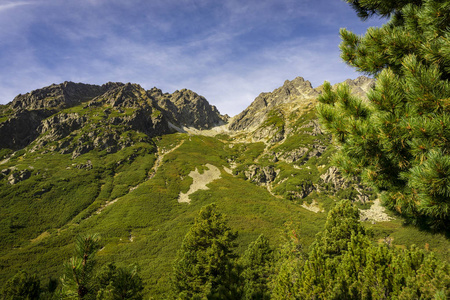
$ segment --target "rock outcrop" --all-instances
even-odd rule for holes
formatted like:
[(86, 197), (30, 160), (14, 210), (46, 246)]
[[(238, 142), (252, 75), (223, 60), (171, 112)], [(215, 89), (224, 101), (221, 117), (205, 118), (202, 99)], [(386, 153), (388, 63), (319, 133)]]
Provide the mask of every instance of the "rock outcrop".
[(43, 120), (51, 115), (54, 112), (50, 110), (21, 110), (11, 115), (5, 122), (0, 123), (0, 148), (8, 148), (13, 150), (17, 150), (25, 147), (31, 143), (35, 139), (40, 135), (38, 128)]
[(23, 95), (17, 95), (10, 105), (15, 110), (29, 110), (52, 109), (60, 110), (64, 108), (75, 106), (92, 99), (110, 90), (122, 85), (122, 83), (108, 83), (100, 86), (80, 83), (75, 83), (66, 81), (66, 82), (59, 84), (53, 84), (49, 86), (29, 92)]
[(179, 127), (192, 127), (196, 129), (209, 129), (216, 126), (225, 124), (226, 117), (221, 116), (219, 112), (215, 106), (211, 106), (207, 100), (203, 97), (190, 90), (184, 89), (178, 90), (171, 94), (165, 93), (164, 95), (161, 90), (154, 88), (148, 91), (149, 96), (155, 100), (157, 106), (163, 113), (168, 120)]
[(283, 86), (274, 90), (273, 92), (267, 93), (261, 93), (244, 111), (237, 115), (229, 125), (229, 129), (234, 130), (256, 129), (260, 125), (262, 124), (270, 111), (278, 105), (291, 102), (299, 98), (306, 99), (313, 99), (317, 98), (319, 94), (312, 86), (310, 82), (305, 80), (301, 77), (298, 77), (291, 81), (286, 80)]
[[(310, 82), (301, 77), (298, 77), (291, 81), (286, 80), (282, 87), (276, 89), (269, 93), (262, 93), (242, 112), (235, 117), (229, 125), (229, 129), (234, 130), (244, 130), (255, 131), (265, 122), (267, 117), (272, 110), (281, 105), (292, 104), (292, 108), (300, 105), (307, 106), (315, 103), (316, 99), (322, 92), (322, 87), (313, 88)], [(354, 80), (348, 79), (344, 82), (349, 86), (353, 94), (366, 99), (366, 93), (374, 86), (375, 80), (364, 76), (361, 76)]]
[(33, 152), (54, 141), (51, 150), (66, 153), (72, 152), (75, 157), (93, 149), (115, 151), (133, 143), (129, 136), (122, 133), (130, 130), (137, 132), (144, 133), (148, 138), (174, 132), (173, 128), (192, 127), (196, 129), (205, 129), (224, 124), (225, 117), (221, 116), (216, 107), (210, 105), (205, 98), (189, 90), (185, 89), (169, 94), (155, 88), (147, 91), (137, 84), (109, 83), (100, 86), (69, 82), (64, 82), (39, 89), (23, 95), (19, 95), (10, 103), (0, 107), (0, 118), (5, 119), (0, 124), (0, 148), (7, 148), (17, 150), (25, 147), (35, 141)]

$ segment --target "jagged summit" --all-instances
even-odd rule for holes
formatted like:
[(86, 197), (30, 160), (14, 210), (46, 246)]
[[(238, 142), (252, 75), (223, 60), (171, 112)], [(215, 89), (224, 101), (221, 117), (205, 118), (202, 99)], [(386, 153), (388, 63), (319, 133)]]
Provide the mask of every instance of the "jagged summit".
[[(55, 84), (15, 97), (13, 101), (6, 105), (0, 106), (0, 147), (16, 150), (26, 147), (42, 135), (46, 135), (36, 144), (42, 146), (49, 143), (54, 139), (63, 139), (70, 135), (76, 135), (84, 128), (90, 128), (99, 135), (103, 135), (102, 127), (114, 132), (109, 139), (113, 139), (127, 130), (143, 133), (148, 137), (186, 130), (203, 130), (226, 124), (229, 116), (224, 116), (202, 96), (188, 89), (183, 89), (170, 93), (164, 93), (156, 87), (146, 91), (139, 84), (112, 82), (101, 85), (67, 82)], [(266, 139), (268, 134), (273, 136), (274, 141), (282, 139), (286, 133), (274, 124), (273, 120), (278, 119), (287, 121), (286, 116), (300, 107), (308, 107), (312, 109), (317, 98), (322, 91), (321, 87), (313, 88), (310, 82), (301, 77), (290, 80), (286, 80), (282, 86), (270, 92), (261, 93), (243, 112), (232, 118), (227, 128), (232, 132), (244, 130), (253, 132), (252, 136), (257, 140)], [(345, 81), (356, 95), (364, 97), (367, 91), (373, 86), (375, 80), (362, 76), (354, 80)], [(57, 147), (62, 152), (78, 147)], [(113, 150), (118, 148), (113, 142), (108, 142)], [(98, 146), (83, 147), (83, 152)], [(129, 142), (125, 142), (120, 147), (125, 147)], [(92, 138), (92, 132), (87, 140)], [(96, 144), (101, 145), (101, 140)]]
[(77, 83), (65, 81), (64, 83), (51, 85), (43, 88), (32, 91), (23, 95), (16, 96), (9, 106), (15, 110), (22, 109), (30, 110), (47, 109), (61, 109), (71, 107), (92, 99), (110, 90), (123, 85), (123, 83), (116, 83), (110, 82), (100, 86), (98, 85), (94, 85), (81, 83)]
[(300, 97), (309, 99), (310, 98), (314, 98), (318, 96), (318, 92), (314, 90), (310, 82), (301, 77), (298, 77), (291, 81), (286, 80), (282, 86), (269, 93), (261, 93), (244, 111), (237, 115), (229, 125), (229, 129), (234, 130), (253, 129), (261, 124), (267, 114), (272, 108), (281, 104), (290, 102)]
[[(276, 107), (283, 105), (292, 104), (292, 106), (303, 105), (309, 105), (316, 101), (317, 97), (322, 93), (322, 87), (313, 88), (310, 82), (301, 77), (298, 77), (290, 81), (286, 80), (282, 86), (269, 93), (262, 93), (242, 112), (233, 118), (229, 125), (229, 129), (234, 130), (253, 130), (259, 127), (264, 121), (269, 113)], [(366, 92), (374, 85), (374, 79), (363, 76), (361, 76), (354, 80), (348, 79), (344, 82), (349, 85), (353, 93), (361, 97), (365, 97)]]
[(165, 115), (170, 122), (185, 127), (193, 127), (197, 129), (207, 129), (215, 126), (224, 124), (225, 119), (219, 112), (215, 106), (210, 105), (208, 101), (203, 97), (192, 91), (186, 89), (178, 90), (171, 94), (163, 94), (159, 89), (153, 89), (148, 92), (154, 97), (157, 105)]
[[(52, 142), (76, 136), (76, 138), (59, 144), (52, 148), (64, 153), (74, 151), (75, 156), (90, 150), (107, 148), (113, 151), (124, 147), (131, 142), (120, 142), (120, 135), (129, 130), (142, 133), (149, 137), (175, 132), (173, 128), (192, 127), (196, 129), (204, 129), (223, 124), (223, 118), (215, 107), (210, 105), (205, 98), (189, 90), (185, 89), (169, 94), (155, 88), (147, 91), (137, 84), (127, 83), (115, 83), (111, 82), (101, 85), (66, 82), (59, 84), (55, 84), (18, 96), (10, 103), (0, 107), (0, 148), (6, 148), (16, 150), (23, 148), (36, 141), (34, 149), (41, 147)], [(86, 137), (79, 139), (80, 131), (87, 131), (87, 127), (91, 130)], [(107, 137), (98, 139), (106, 134)], [(96, 144), (90, 141), (97, 140)]]

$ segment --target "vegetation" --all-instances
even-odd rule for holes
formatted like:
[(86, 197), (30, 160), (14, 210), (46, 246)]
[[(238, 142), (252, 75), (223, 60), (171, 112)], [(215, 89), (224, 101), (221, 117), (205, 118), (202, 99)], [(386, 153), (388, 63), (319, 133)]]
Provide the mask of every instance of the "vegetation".
[[(266, 188), (258, 186), (239, 176), (234, 176), (222, 171), (221, 178), (211, 183), (208, 190), (201, 190), (191, 195), (190, 205), (177, 203), (179, 192), (188, 190), (191, 182), (188, 173), (209, 163), (218, 167), (229, 166), (229, 161), (235, 161), (239, 166), (247, 161), (246, 155), (251, 154), (254, 159), (260, 157), (263, 164), (264, 144), (245, 144), (235, 143), (231, 149), (227, 143), (211, 137), (175, 134), (164, 136), (154, 140), (156, 146), (167, 153), (153, 178), (149, 180), (155, 160), (154, 146), (141, 142), (112, 154), (91, 151), (70, 161), (70, 154), (47, 153), (23, 151), (14, 155), (1, 168), (15, 167), (19, 169), (29, 169), (32, 173), (31, 177), (14, 185), (8, 185), (5, 177), (1, 182), (2, 206), (0, 222), (3, 226), (0, 265), (1, 286), (26, 264), (29, 274), (36, 274), (41, 282), (41, 288), (47, 291), (49, 279), (62, 277), (63, 265), (72, 255), (75, 236), (89, 232), (98, 232), (102, 237), (102, 251), (96, 252), (97, 267), (94, 276), (111, 262), (130, 273), (134, 269), (127, 266), (139, 263), (144, 297), (163, 298), (168, 295), (173, 264), (184, 237), (192, 225), (200, 208), (213, 202), (217, 204), (217, 209), (228, 216), (228, 226), (240, 232), (233, 253), (242, 257), (249, 246), (263, 233), (277, 254), (277, 246), (284, 240), (280, 233), (285, 222), (290, 221), (301, 233), (301, 244), (306, 250), (325, 223), (326, 213), (315, 214), (300, 207), (301, 202), (316, 199), (325, 211), (334, 206), (336, 197), (333, 192), (312, 193), (303, 199), (293, 200), (281, 199), (269, 193)], [(446, 261), (450, 255), (450, 244), (444, 236), (419, 231), (412, 227), (403, 227), (401, 218), (394, 221), (363, 225), (372, 228), (374, 234), (370, 241), (376, 241), (388, 237), (394, 239), (396, 246), (405, 247), (416, 244), (423, 248), (427, 243), (439, 259)], [(327, 164), (327, 154), (323, 154), (314, 164), (310, 159), (299, 170), (282, 161), (271, 164), (283, 171), (277, 176), (276, 185), (283, 186), (289, 182), (292, 190), (296, 189), (295, 180), (309, 177), (316, 181), (327, 168), (318, 166)], [(259, 263), (256, 258), (250, 258), (255, 261), (252, 269), (241, 259), (242, 264), (235, 265), (237, 272), (247, 277), (240, 282), (246, 282), (248, 294), (258, 293), (269, 294), (264, 282), (271, 281), (271, 263)], [(240, 296), (245, 294), (242, 285), (238, 291)], [(90, 159), (93, 168), (85, 168)], [(174, 152), (168, 151), (181, 144)], [(61, 219), (54, 218), (61, 215)]]
[(41, 291), (40, 281), (36, 274), (30, 275), (26, 271), (22, 270), (15, 275), (9, 280), (5, 284), (2, 290), (2, 299), (9, 300), (15, 300), (24, 299), (29, 300), (38, 299)]
[[(328, 122), (328, 128), (342, 145), (333, 148), (330, 135), (321, 133), (311, 101), (278, 107), (271, 111), (260, 129), (276, 129), (277, 140), (253, 142), (247, 131), (235, 136), (219, 135), (214, 137), (188, 134), (172, 134), (153, 138), (117, 122), (117, 117), (134, 117), (137, 107), (113, 107), (104, 99), (62, 110), (60, 114), (75, 114), (84, 120), (83, 126), (56, 137), (50, 132), (42, 134), (34, 143), (18, 151), (0, 149), (0, 283), (4, 299), (62, 299), (224, 298), (235, 299), (307, 298), (330, 299), (443, 299), (449, 296), (450, 241), (444, 233), (432, 232), (408, 225), (400, 217), (384, 222), (360, 222), (359, 209), (368, 209), (381, 190), (387, 203), (417, 222), (432, 221), (439, 227), (448, 220), (443, 217), (432, 217), (425, 208), (429, 204), (445, 212), (445, 197), (431, 198), (424, 193), (430, 190), (435, 197), (449, 177), (435, 178), (446, 174), (447, 129), (434, 121), (433, 114), (427, 109), (420, 113), (418, 84), (411, 74), (405, 78), (407, 63), (395, 65), (393, 57), (383, 62), (378, 77), (379, 86), (367, 103), (352, 98), (344, 86), (334, 91), (325, 84), (320, 115), (342, 123)], [(393, 23), (385, 28), (386, 51), (398, 44), (393, 35), (403, 33), (401, 21), (410, 26), (406, 11), (431, 5), (430, 1), (403, 8), (388, 1), (361, 1), (351, 2), (361, 13), (387, 15), (391, 11)], [(208, 184), (208, 189), (190, 194), (190, 204), (178, 202), (179, 193), (188, 191), (193, 181), (189, 174), (197, 168), (201, 174), (208, 163), (221, 170), (220, 178)], [(366, 71), (371, 62), (363, 54), (375, 46), (368, 37), (355, 38), (358, 45), (345, 48)], [(336, 184), (330, 177), (330, 156), (339, 149), (343, 150), (336, 160), (351, 178), (344, 184)], [(423, 86), (434, 63), (424, 44), (416, 71), (425, 75), (419, 78)], [(438, 72), (436, 86), (421, 96), (430, 105), (428, 96), (443, 92), (445, 69)], [(448, 108), (444, 98), (435, 98), (437, 120), (443, 120)], [(432, 144), (431, 150), (417, 157), (418, 142)], [(351, 175), (363, 176), (375, 189), (369, 190)], [(11, 114), (6, 105), (0, 108), (0, 122)], [(429, 42), (438, 55), (445, 54), (446, 46), (439, 47)], [(375, 99), (400, 103), (392, 109)], [(420, 119), (422, 127), (401, 128)], [(395, 139), (397, 133), (413, 132), (402, 140)], [(397, 81), (383, 80), (383, 74), (391, 75)], [(438, 164), (442, 167), (442, 174), (431, 171)], [(316, 212), (311, 212), (306, 204), (316, 205)], [(379, 172), (375, 167), (393, 163)], [(151, 115), (156, 118), (161, 112), (152, 109)], [(437, 35), (434, 42), (447, 38), (443, 35)], [(102, 239), (92, 236), (87, 232), (97, 232)], [(352, 204), (340, 199), (361, 200)], [(423, 11), (417, 20), (428, 15)]]
[(270, 299), (270, 279), (274, 272), (275, 255), (275, 251), (270, 245), (269, 241), (262, 233), (256, 240), (249, 245), (244, 255), (240, 258), (239, 265), (242, 271), (241, 272), (242, 291), (241, 296), (242, 299)]
[(272, 298), (277, 299), (445, 299), (450, 296), (450, 265), (437, 259), (432, 253), (412, 247), (408, 250), (395, 248), (391, 245), (381, 244), (376, 245), (371, 242), (366, 231), (359, 221), (359, 211), (353, 207), (349, 201), (341, 201), (329, 213), (324, 230), (318, 234), (308, 253), (303, 253), (296, 243), (291, 242), (285, 247), (290, 250), (280, 261), (278, 269), (274, 282)]
[(88, 235), (84, 236), (78, 236), (76, 241), (75, 250), (75, 254), (69, 261), (64, 264), (64, 274), (61, 279), (63, 291), (63, 295), (72, 298), (86, 299), (95, 297), (93, 282), (93, 276), (94, 268), (96, 263), (94, 257), (98, 249), (100, 248), (98, 235)]
[(369, 101), (365, 102), (350, 95), (349, 88), (343, 85), (333, 92), (329, 84), (325, 84), (319, 112), (322, 124), (331, 132), (340, 149), (334, 159), (345, 174), (361, 176), (366, 182), (381, 192), (386, 205), (417, 224), (447, 231), (450, 219), (450, 155), (449, 105), (450, 85), (450, 56), (449, 45), (450, 5), (448, 1), (427, 0), (423, 1), (348, 1), (363, 19), (375, 15), (391, 18), (382, 28), (370, 28), (364, 37), (360, 37), (344, 29), (340, 33), (343, 40), (341, 45), (342, 57), (348, 64), (363, 72), (376, 76), (377, 80), (375, 89), (368, 95)]
[(233, 266), (235, 257), (233, 250), (237, 234), (228, 227), (222, 214), (216, 211), (216, 204), (211, 204), (202, 208), (193, 225), (185, 237), (174, 263), (173, 272), (173, 288), (177, 299), (188, 299), (215, 298), (219, 299), (232, 298), (236, 293), (233, 282)]

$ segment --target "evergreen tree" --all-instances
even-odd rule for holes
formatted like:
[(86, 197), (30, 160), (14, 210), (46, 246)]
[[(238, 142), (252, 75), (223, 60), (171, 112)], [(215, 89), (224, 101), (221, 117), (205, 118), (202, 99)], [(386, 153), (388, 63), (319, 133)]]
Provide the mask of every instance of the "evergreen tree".
[(268, 240), (262, 233), (257, 239), (257, 240), (251, 243), (241, 259), (240, 258), (240, 263), (243, 269), (242, 273), (243, 285), (243, 299), (270, 299), (269, 278), (273, 274), (274, 252), (270, 245)]
[(111, 300), (132, 299), (138, 300), (143, 299), (142, 293), (143, 287), (142, 280), (139, 275), (137, 265), (126, 268), (117, 267), (112, 263), (107, 264), (109, 265), (104, 266), (96, 276), (96, 283), (98, 287), (97, 299)]
[(291, 224), (286, 224), (286, 237), (287, 241), (281, 248), (275, 264), (275, 275), (270, 285), (271, 287), (271, 299), (300, 299), (299, 289), (300, 291), (300, 284), (299, 277), (301, 277), (303, 268), (305, 261), (305, 254), (302, 249), (297, 232), (291, 228)]
[(437, 260), (432, 254), (414, 247), (410, 249), (399, 249), (385, 245), (376, 245), (371, 242), (366, 232), (359, 222), (358, 210), (348, 201), (339, 202), (329, 213), (324, 230), (318, 234), (310, 249), (308, 259), (304, 260), (302, 256), (286, 256), (278, 275), (273, 282), (272, 298), (277, 299), (444, 299), (450, 296), (450, 267), (447, 263)]
[(424, 0), (404, 0), (400, 1), (378, 0), (347, 0), (362, 19), (375, 15), (389, 18), (388, 22), (380, 28), (369, 28), (364, 36), (358, 36), (342, 28), (341, 57), (351, 66), (364, 73), (375, 76), (377, 80), (375, 88), (368, 94), (369, 101), (363, 101), (351, 95), (348, 86), (340, 86), (336, 91), (332, 91), (330, 84), (325, 83), (318, 110), (321, 123), (333, 136), (340, 149), (334, 160), (344, 174), (361, 176), (368, 184), (382, 192), (384, 204), (416, 222), (426, 221), (434, 227), (448, 229), (450, 217), (450, 86), (450, 1)]
[(95, 263), (95, 255), (100, 246), (99, 241), (99, 237), (96, 233), (92, 235), (81, 235), (77, 236), (75, 246), (75, 254), (69, 261), (64, 264), (64, 274), (61, 279), (63, 291), (67, 298), (90, 299), (95, 299), (93, 275)]
[(232, 250), (236, 246), (234, 242), (238, 234), (233, 232), (227, 224), (224, 216), (217, 211), (215, 203), (202, 208), (197, 217), (194, 224), (186, 235), (173, 266), (173, 290), (176, 298), (183, 299), (189, 299), (218, 298), (222, 299), (233, 298), (235, 294), (233, 279), (233, 271), (235, 255)]
[(40, 285), (40, 281), (35, 274), (31, 275), (24, 271), (20, 271), (10, 279), (6, 282), (2, 290), (2, 299), (7, 300), (30, 300), (39, 299), (41, 291)]
[(335, 278), (337, 269), (342, 260), (342, 255), (348, 251), (349, 243), (354, 236), (366, 235), (365, 230), (359, 222), (359, 211), (352, 204), (349, 200), (344, 200), (336, 204), (334, 208), (329, 211), (324, 230), (316, 235), (316, 239), (311, 246), (308, 259), (305, 263), (301, 272), (302, 280), (299, 291), (301, 296), (307, 298), (319, 296), (326, 299), (329, 294), (330, 280)]

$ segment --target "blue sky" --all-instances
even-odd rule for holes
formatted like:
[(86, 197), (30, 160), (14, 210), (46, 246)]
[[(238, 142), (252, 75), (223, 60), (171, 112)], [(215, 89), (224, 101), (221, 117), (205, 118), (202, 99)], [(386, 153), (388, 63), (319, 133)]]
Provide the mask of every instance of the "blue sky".
[(139, 83), (147, 90), (155, 86), (166, 92), (172, 92), (178, 89), (188, 88), (204, 96), (224, 114), (235, 115), (247, 107), (260, 92), (268, 92), (282, 85), (285, 80), (301, 76), (310, 81), (315, 88), (326, 80), (335, 83), (361, 75), (343, 63), (339, 57), (339, 28), (344, 27), (362, 35), (369, 26), (380, 26), (385, 20), (371, 19), (363, 23), (345, 2), (340, 0), (22, 0), (0, 0), (0, 104), (11, 102), (16, 95), (52, 84), (67, 81), (101, 84), (111, 81)]

